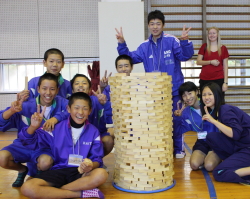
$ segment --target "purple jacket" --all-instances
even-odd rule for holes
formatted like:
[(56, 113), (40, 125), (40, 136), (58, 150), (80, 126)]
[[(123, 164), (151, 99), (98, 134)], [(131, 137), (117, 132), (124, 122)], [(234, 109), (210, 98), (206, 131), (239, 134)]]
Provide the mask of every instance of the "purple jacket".
[(218, 120), (225, 125), (231, 127), (233, 132), (233, 138), (232, 138), (234, 141), (236, 146), (240, 148), (250, 147), (250, 116), (237, 107), (226, 104), (220, 107), (219, 113)]
[[(9, 107), (4, 110), (0, 111), (0, 131), (6, 131), (12, 128), (17, 128), (19, 133), (23, 127), (31, 125), (30, 124), (30, 119), (33, 114), (37, 111), (37, 103), (37, 98), (33, 98), (28, 101), (23, 102), (22, 107), (22, 111), (15, 114), (11, 116), (11, 118), (7, 120), (3, 119), (3, 112), (4, 112), (9, 109)], [(56, 96), (53, 101), (51, 111), (50, 117), (56, 117), (59, 122), (68, 118), (69, 117), (69, 113), (67, 111), (68, 100), (63, 98), (59, 96)], [(44, 124), (46, 120), (43, 120), (42, 124)]]
[[(59, 91), (57, 96), (62, 96), (60, 97), (66, 98), (70, 96), (71, 96), (72, 92), (71, 86), (69, 81), (63, 78), (60, 73), (58, 79), (59, 87)], [(30, 92), (30, 94), (28, 100), (33, 99), (31, 98), (35, 98), (40, 94), (37, 91), (38, 82), (40, 78), (40, 76), (39, 76), (31, 79), (28, 83), (28, 89)]]
[(97, 128), (91, 124), (87, 121), (85, 122), (85, 126), (75, 146), (73, 142), (70, 123), (68, 118), (57, 124), (53, 132), (47, 132), (41, 129), (37, 129), (34, 134), (31, 135), (27, 133), (27, 127), (23, 128), (21, 132), (19, 132), (19, 137), (24, 146), (32, 150), (46, 148), (50, 148), (54, 156), (54, 166), (50, 169), (53, 170), (60, 169), (70, 167), (76, 167), (72, 165), (68, 165), (69, 154), (78, 154), (79, 149), (79, 155), (83, 155), (83, 159), (88, 158), (92, 160), (92, 162), (98, 162), (102, 168), (103, 163), (102, 159), (104, 154), (103, 151), (103, 145), (100, 139), (100, 134)]

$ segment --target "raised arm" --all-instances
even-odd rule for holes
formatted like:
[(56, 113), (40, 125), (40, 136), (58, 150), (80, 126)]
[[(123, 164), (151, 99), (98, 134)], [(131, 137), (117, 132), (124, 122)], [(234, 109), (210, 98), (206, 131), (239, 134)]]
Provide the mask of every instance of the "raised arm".
[(226, 59), (223, 59), (223, 63), (224, 77), (224, 82), (222, 87), (222, 91), (224, 92), (228, 90), (228, 58), (224, 58)]

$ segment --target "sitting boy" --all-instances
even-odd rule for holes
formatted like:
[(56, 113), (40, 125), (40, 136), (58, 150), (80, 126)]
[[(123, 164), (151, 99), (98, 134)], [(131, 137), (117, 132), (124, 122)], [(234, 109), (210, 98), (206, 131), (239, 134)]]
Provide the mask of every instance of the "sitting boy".
[(92, 103), (90, 98), (87, 94), (80, 92), (76, 92), (70, 98), (67, 109), (70, 114), (69, 118), (57, 124), (52, 132), (47, 132), (39, 128), (45, 111), (44, 107), (42, 113), (34, 113), (31, 118), (31, 126), (23, 128), (19, 135), (22, 142), (26, 147), (33, 150), (43, 148), (51, 148), (54, 156), (54, 165), (49, 171), (43, 172), (25, 183), (21, 188), (21, 192), (26, 196), (33, 199), (38, 198), (54, 199), (57, 198), (86, 198), (93, 197), (104, 198), (103, 194), (97, 187), (104, 183), (107, 179), (108, 175), (106, 171), (102, 168), (103, 146), (100, 140), (100, 134), (97, 128), (88, 122), (88, 117), (91, 113)]
[[(0, 131), (5, 131), (11, 128), (17, 128), (20, 132), (22, 128), (30, 125), (30, 119), (33, 113), (37, 111), (37, 107), (39, 104), (45, 108), (46, 108), (42, 122), (45, 130), (53, 130), (54, 126), (56, 123), (68, 118), (69, 114), (67, 111), (68, 100), (58, 96), (56, 96), (58, 91), (58, 85), (57, 78), (54, 74), (47, 73), (40, 77), (37, 90), (40, 95), (38, 97), (25, 102), (21, 101), (17, 101), (13, 102), (11, 106), (3, 111), (0, 111)], [(6, 169), (10, 169), (15, 170), (19, 172), (18, 176), (12, 187), (20, 187), (23, 183), (25, 177), (29, 169), (29, 174), (32, 176), (36, 175), (37, 170), (42, 171), (48, 170), (51, 166), (53, 162), (52, 156), (50, 150), (46, 149), (35, 151), (31, 151), (23, 146), (18, 137), (12, 144), (3, 148), (0, 152), (0, 166)], [(28, 163), (28, 168), (20, 163), (30, 162), (32, 163)]]
[[(71, 94), (71, 90), (70, 83), (68, 80), (64, 79), (60, 73), (65, 64), (64, 61), (64, 55), (59, 49), (53, 48), (49, 49), (45, 52), (44, 57), (43, 63), (44, 65), (47, 69), (46, 73), (50, 73), (55, 75), (56, 76), (57, 76), (59, 87), (58, 96), (65, 98), (69, 97)], [(31, 79), (28, 84), (28, 90), (24, 90), (18, 94), (19, 98), (25, 99), (29, 99), (36, 98), (39, 94), (37, 90), (38, 83), (40, 76)]]

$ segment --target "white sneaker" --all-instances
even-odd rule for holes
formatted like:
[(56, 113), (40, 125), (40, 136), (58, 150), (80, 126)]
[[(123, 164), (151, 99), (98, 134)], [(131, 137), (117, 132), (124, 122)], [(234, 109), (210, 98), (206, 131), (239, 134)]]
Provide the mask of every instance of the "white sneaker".
[(184, 158), (186, 154), (184, 153), (186, 152), (180, 152), (174, 155), (176, 156), (174, 157), (179, 158)]

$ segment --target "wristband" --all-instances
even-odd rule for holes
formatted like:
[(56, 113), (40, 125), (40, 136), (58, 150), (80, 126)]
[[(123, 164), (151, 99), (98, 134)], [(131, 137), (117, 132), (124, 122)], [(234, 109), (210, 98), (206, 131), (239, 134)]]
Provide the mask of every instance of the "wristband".
[(229, 83), (225, 82), (223, 83), (227, 84)]

